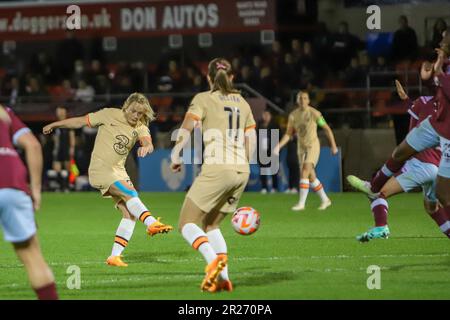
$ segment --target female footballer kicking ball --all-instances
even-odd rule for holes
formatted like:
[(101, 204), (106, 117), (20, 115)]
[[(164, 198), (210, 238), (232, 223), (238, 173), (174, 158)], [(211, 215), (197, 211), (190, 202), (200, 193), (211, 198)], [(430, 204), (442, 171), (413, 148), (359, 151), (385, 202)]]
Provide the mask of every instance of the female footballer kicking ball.
[(315, 168), (318, 162), (320, 153), (320, 144), (317, 133), (317, 126), (323, 128), (331, 146), (331, 151), (334, 156), (338, 151), (333, 133), (320, 112), (309, 105), (310, 101), (309, 94), (304, 91), (300, 91), (297, 95), (297, 103), (298, 107), (290, 113), (288, 120), (287, 130), (280, 142), (275, 148), (274, 153), (279, 154), (281, 148), (287, 144), (292, 136), (296, 133), (298, 138), (298, 148), (297, 150), (299, 161), (301, 165), (300, 172), (301, 172), (299, 193), (300, 195), (298, 204), (291, 209), (297, 211), (304, 210), (307, 196), (310, 187), (321, 197), (321, 204), (318, 209), (324, 210), (331, 205), (331, 201), (326, 194), (322, 185), (316, 175)]
[(189, 137), (197, 122), (201, 122), (205, 147), (204, 160), (200, 175), (195, 180), (186, 196), (180, 215), (179, 229), (186, 241), (195, 249), (199, 251), (207, 262), (206, 275), (201, 285), (202, 291), (216, 292), (221, 290), (232, 291), (232, 284), (229, 280), (227, 266), (227, 246), (219, 227), (226, 214), (235, 211), (239, 200), (249, 179), (249, 158), (254, 152), (256, 143), (255, 122), (250, 107), (238, 91), (233, 88), (232, 81), (233, 77), (230, 63), (226, 59), (218, 58), (209, 62), (207, 79), (211, 90), (196, 95), (193, 99), (183, 121), (172, 156), (171, 169), (175, 172), (181, 171), (182, 162), (178, 151), (189, 141)]
[(90, 127), (98, 127), (98, 131), (91, 157), (89, 169), (89, 181), (92, 186), (100, 191), (104, 197), (112, 197), (123, 216), (116, 233), (111, 255), (105, 262), (109, 265), (123, 267), (128, 265), (121, 260), (121, 255), (133, 234), (136, 218), (146, 225), (148, 234), (152, 236), (159, 233), (166, 233), (173, 229), (172, 226), (163, 224), (153, 217), (138, 196), (137, 192), (133, 186), (125, 169), (125, 161), (130, 151), (138, 140), (142, 144), (138, 151), (138, 156), (143, 157), (152, 152), (153, 148), (152, 142), (148, 127), (149, 122), (155, 119), (154, 113), (147, 98), (139, 93), (133, 93), (127, 99), (121, 109), (111, 108), (104, 108), (97, 112), (80, 117), (70, 118), (52, 123), (43, 128), (43, 134), (49, 134), (56, 128), (78, 129), (86, 125)]

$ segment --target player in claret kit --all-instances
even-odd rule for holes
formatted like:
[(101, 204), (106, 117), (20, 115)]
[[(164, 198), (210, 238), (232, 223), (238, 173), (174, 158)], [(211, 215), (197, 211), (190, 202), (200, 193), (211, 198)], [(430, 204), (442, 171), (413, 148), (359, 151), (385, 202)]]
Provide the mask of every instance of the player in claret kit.
[(332, 130), (328, 125), (320, 112), (311, 106), (308, 92), (300, 91), (297, 95), (297, 103), (298, 107), (289, 115), (287, 129), (286, 133), (275, 148), (274, 153), (279, 154), (280, 149), (286, 145), (294, 134), (297, 134), (297, 150), (299, 161), (301, 166), (300, 171), (299, 202), (291, 210), (298, 211), (304, 210), (306, 201), (310, 187), (321, 197), (321, 204), (318, 210), (324, 210), (332, 204), (315, 172), (315, 168), (319, 160), (320, 150), (320, 142), (317, 133), (318, 126), (324, 129), (330, 144), (332, 154), (335, 155), (338, 151)]
[[(437, 210), (437, 201), (435, 191), (435, 185), (441, 154), (439, 148), (429, 148), (415, 155), (405, 163), (405, 165), (388, 180), (380, 190), (376, 198), (372, 199), (371, 208), (375, 222), (375, 226), (356, 238), (358, 241), (365, 242), (375, 238), (387, 238), (390, 233), (387, 222), (388, 216), (388, 204), (387, 199), (392, 196), (404, 192), (408, 192), (418, 187), (422, 188), (424, 196), (424, 206), (426, 211), (437, 224), (446, 236), (450, 238), (450, 224), (448, 216)], [(421, 96), (412, 103), (407, 95), (398, 81), (396, 81), (397, 91), (401, 99), (410, 107), (408, 112), (411, 116), (410, 121), (410, 131), (436, 112), (436, 103), (433, 96)], [(368, 187), (370, 182), (363, 181), (354, 176), (348, 176), (347, 178), (350, 184), (357, 186), (364, 183)]]
[(106, 108), (94, 113), (90, 113), (85, 116), (66, 119), (49, 124), (43, 128), (44, 134), (49, 134), (56, 128), (78, 129), (84, 126), (99, 127), (89, 167), (89, 180), (91, 185), (100, 191), (104, 197), (112, 197), (117, 207), (122, 213), (123, 217), (117, 230), (111, 254), (106, 261), (108, 265), (123, 267), (128, 265), (121, 260), (123, 251), (133, 234), (136, 218), (146, 225), (148, 234), (152, 236), (159, 233), (166, 233), (174, 228), (160, 222), (152, 216), (147, 208), (140, 199), (125, 169), (125, 161), (131, 149), (139, 141), (141, 145), (137, 152), (139, 157), (143, 157), (153, 151), (153, 146), (148, 127), (149, 122), (154, 119), (154, 113), (147, 98), (139, 93), (133, 93), (127, 99), (121, 109), (111, 108)]
[[(41, 179), (43, 163), (42, 149), (38, 141), (28, 128), (23, 124), (11, 110), (0, 105), (0, 224), (3, 230), (5, 240), (12, 243), (17, 255), (22, 262), (28, 274), (29, 280), (39, 299), (46, 300), (58, 300), (54, 277), (42, 255), (36, 232), (36, 225), (34, 217), (34, 210), (39, 210), (41, 199)], [(24, 149), (30, 181), (30, 187), (27, 182), (27, 170), (15, 149), (14, 145)]]
[(365, 193), (372, 198), (377, 197), (382, 187), (395, 173), (401, 169), (407, 160), (419, 152), (431, 148), (440, 146), (442, 155), (439, 165), (436, 181), (436, 194), (440, 204), (437, 209), (438, 214), (442, 217), (450, 217), (450, 79), (449, 68), (447, 68), (450, 51), (450, 30), (446, 30), (443, 35), (443, 39), (440, 44), (440, 48), (436, 49), (438, 57), (435, 63), (429, 69), (425, 63), (421, 69), (422, 78), (426, 79), (431, 78), (436, 86), (436, 94), (434, 98), (437, 106), (437, 111), (420, 123), (420, 125), (409, 132), (406, 138), (394, 151), (392, 156), (377, 173), (369, 184), (364, 183), (364, 181), (360, 180), (349, 181), (355, 188)]
[(181, 127), (173, 153), (171, 167), (174, 172), (180, 171), (182, 163), (179, 152), (189, 140), (190, 135), (197, 123), (201, 122), (205, 146), (204, 159), (200, 175), (196, 179), (187, 194), (180, 214), (179, 229), (183, 237), (191, 246), (202, 254), (207, 263), (206, 275), (201, 285), (201, 291), (216, 292), (221, 290), (232, 291), (232, 284), (229, 279), (227, 265), (228, 260), (226, 243), (219, 228), (220, 223), (228, 213), (235, 211), (240, 198), (247, 184), (250, 172), (249, 163), (249, 157), (254, 153), (256, 146), (255, 122), (249, 105), (232, 84), (233, 75), (230, 63), (226, 59), (216, 58), (209, 63), (207, 79), (211, 90), (197, 94), (192, 100)]

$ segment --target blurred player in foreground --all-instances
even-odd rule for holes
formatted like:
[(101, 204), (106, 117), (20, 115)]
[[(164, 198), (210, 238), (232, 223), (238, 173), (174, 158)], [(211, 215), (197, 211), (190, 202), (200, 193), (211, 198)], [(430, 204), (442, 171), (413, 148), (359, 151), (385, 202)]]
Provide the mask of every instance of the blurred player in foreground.
[(153, 151), (153, 146), (148, 127), (149, 122), (154, 120), (154, 113), (147, 98), (139, 93), (133, 93), (127, 99), (121, 109), (111, 108), (106, 108), (94, 113), (90, 113), (85, 116), (70, 118), (52, 123), (43, 128), (43, 134), (49, 134), (56, 128), (78, 129), (84, 126), (99, 127), (89, 167), (89, 180), (91, 185), (100, 191), (104, 197), (112, 197), (123, 216), (116, 233), (111, 255), (106, 261), (108, 265), (123, 267), (128, 265), (121, 260), (122, 253), (132, 236), (137, 218), (146, 225), (148, 234), (152, 236), (159, 233), (166, 233), (173, 229), (171, 226), (163, 224), (153, 217), (147, 208), (140, 199), (125, 169), (125, 161), (130, 151), (138, 140), (142, 144), (138, 151), (138, 156), (142, 158)]
[[(438, 204), (435, 191), (435, 186), (439, 163), (441, 158), (441, 153), (439, 149), (434, 147), (425, 150), (415, 155), (405, 163), (405, 165), (397, 172), (384, 184), (376, 198), (371, 200), (371, 208), (375, 222), (375, 226), (356, 238), (358, 241), (365, 242), (369, 241), (375, 238), (387, 238), (390, 233), (387, 222), (388, 214), (388, 204), (387, 199), (392, 196), (404, 192), (409, 192), (419, 187), (422, 188), (424, 196), (424, 206), (426, 211), (438, 225), (443, 233), (450, 238), (450, 224), (448, 216), (437, 210)], [(411, 116), (410, 121), (410, 131), (436, 112), (436, 102), (433, 96), (421, 96), (412, 103), (400, 83), (396, 80), (397, 91), (401, 99), (410, 107), (408, 112)], [(369, 182), (362, 181), (358, 178), (354, 176), (348, 176), (347, 178), (350, 184), (358, 186), (359, 184), (364, 183), (369, 187)]]
[[(41, 199), (41, 179), (43, 163), (42, 150), (38, 141), (28, 128), (18, 119), (10, 109), (6, 109), (0, 104), (0, 223), (3, 229), (5, 240), (12, 243), (17, 255), (24, 265), (31, 284), (37, 295), (38, 299), (45, 300), (58, 300), (54, 277), (43, 257), (36, 233), (36, 225), (34, 217), (34, 210), (39, 210)], [(30, 180), (30, 187), (27, 182), (27, 170), (13, 146), (15, 145), (24, 149)]]
[(249, 177), (249, 157), (254, 154), (256, 147), (256, 141), (255, 122), (250, 107), (238, 91), (234, 89), (232, 84), (233, 76), (230, 63), (226, 59), (216, 58), (209, 63), (207, 79), (211, 90), (197, 94), (193, 99), (182, 123), (172, 157), (171, 169), (175, 172), (181, 171), (182, 162), (178, 152), (189, 142), (190, 135), (197, 122), (201, 122), (205, 146), (204, 161), (200, 174), (195, 180), (186, 197), (180, 213), (179, 229), (186, 241), (195, 249), (199, 251), (207, 262), (206, 275), (201, 284), (201, 290), (212, 292), (223, 290), (232, 291), (232, 284), (229, 279), (227, 265), (228, 260), (226, 243), (219, 228), (221, 222), (228, 213), (235, 211), (240, 198), (247, 184)]
[(440, 44), (440, 48), (436, 49), (438, 57), (434, 64), (426, 63), (422, 65), (421, 75), (424, 80), (432, 79), (437, 91), (434, 98), (437, 106), (437, 111), (420, 123), (420, 125), (409, 132), (406, 138), (394, 151), (392, 156), (377, 173), (368, 185), (362, 180), (349, 181), (355, 188), (365, 193), (372, 198), (377, 197), (383, 186), (396, 172), (400, 170), (408, 159), (420, 152), (429, 148), (440, 146), (442, 155), (439, 164), (436, 181), (436, 194), (441, 206), (438, 206), (437, 213), (443, 217), (450, 217), (450, 63), (449, 59), (450, 49), (450, 28), (443, 32), (443, 39)]
[(326, 194), (324, 189), (321, 183), (316, 176), (315, 168), (318, 162), (320, 154), (320, 142), (317, 133), (317, 126), (324, 129), (330, 144), (332, 154), (336, 155), (338, 151), (333, 133), (320, 112), (314, 108), (310, 106), (310, 101), (309, 94), (304, 91), (300, 91), (297, 95), (297, 103), (298, 107), (293, 111), (289, 115), (286, 133), (275, 148), (274, 153), (278, 155), (280, 151), (289, 141), (294, 134), (297, 134), (298, 141), (297, 144), (297, 150), (300, 166), (300, 184), (299, 201), (291, 210), (298, 211), (304, 210), (306, 201), (310, 187), (321, 197), (321, 204), (318, 209), (324, 210), (331, 205), (331, 201)]

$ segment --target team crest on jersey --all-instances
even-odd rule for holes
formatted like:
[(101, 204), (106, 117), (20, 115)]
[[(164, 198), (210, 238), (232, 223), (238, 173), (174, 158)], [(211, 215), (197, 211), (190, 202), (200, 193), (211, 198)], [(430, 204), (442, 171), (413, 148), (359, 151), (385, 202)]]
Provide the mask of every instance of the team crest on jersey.
[(123, 135), (118, 135), (115, 137), (117, 141), (118, 142), (114, 143), (113, 147), (116, 153), (117, 153), (120, 155), (125, 155), (128, 153), (128, 149), (127, 147), (130, 141), (130, 140), (127, 136)]

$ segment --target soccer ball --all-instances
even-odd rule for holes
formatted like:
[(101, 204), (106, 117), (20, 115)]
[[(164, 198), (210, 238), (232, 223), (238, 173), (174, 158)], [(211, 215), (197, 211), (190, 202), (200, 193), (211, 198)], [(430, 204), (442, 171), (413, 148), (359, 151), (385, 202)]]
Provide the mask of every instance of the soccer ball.
[(233, 213), (231, 221), (233, 227), (236, 232), (242, 235), (248, 235), (252, 234), (257, 231), (260, 225), (260, 214), (254, 209), (250, 207), (240, 207)]

